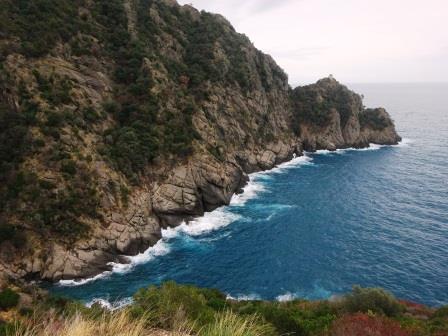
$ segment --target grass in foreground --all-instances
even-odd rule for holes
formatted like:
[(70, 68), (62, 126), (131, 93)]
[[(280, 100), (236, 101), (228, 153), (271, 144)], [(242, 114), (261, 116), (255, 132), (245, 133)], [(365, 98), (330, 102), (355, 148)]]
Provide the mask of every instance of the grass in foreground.
[[(158, 287), (154, 286), (141, 290), (135, 295), (133, 304), (119, 311), (110, 312), (98, 306), (87, 308), (80, 304), (70, 300), (45, 296), (34, 296), (34, 303), (27, 306), (20, 302), (13, 308), (9, 300), (7, 307), (0, 308), (0, 336), (178, 336), (264, 336), (287, 335), (326, 336), (448, 336), (448, 307), (433, 309), (422, 305), (398, 300), (383, 289), (354, 287), (352, 292), (336, 300), (314, 302), (302, 300), (287, 302), (250, 301), (240, 302), (226, 299), (225, 295), (216, 290), (205, 289), (168, 282)], [(7, 291), (7, 297), (11, 298), (11, 291)]]

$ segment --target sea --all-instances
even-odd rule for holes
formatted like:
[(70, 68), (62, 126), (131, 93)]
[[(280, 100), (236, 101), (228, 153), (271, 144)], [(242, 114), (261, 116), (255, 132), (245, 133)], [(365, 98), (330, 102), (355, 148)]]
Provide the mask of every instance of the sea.
[(129, 265), (113, 264), (113, 271), (80, 282), (64, 281), (49, 287), (53, 293), (81, 300), (88, 305), (97, 302), (112, 308), (131, 302), (132, 295), (139, 289), (171, 280), (181, 283), (219, 289), (231, 298), (242, 300), (255, 299), (286, 301), (301, 298), (313, 300), (329, 298), (349, 292), (353, 285), (384, 288), (399, 298), (433, 306), (448, 305), (448, 83), (398, 84), (353, 84), (348, 87), (365, 96), (364, 105), (371, 107), (385, 107), (391, 114), (403, 141), (397, 146), (373, 146), (361, 150), (347, 149), (334, 152), (320, 151), (296, 158), (269, 171), (252, 174), (243, 194), (234, 196), (230, 205), (222, 207), (190, 223), (163, 232), (163, 239), (144, 253), (134, 257)]

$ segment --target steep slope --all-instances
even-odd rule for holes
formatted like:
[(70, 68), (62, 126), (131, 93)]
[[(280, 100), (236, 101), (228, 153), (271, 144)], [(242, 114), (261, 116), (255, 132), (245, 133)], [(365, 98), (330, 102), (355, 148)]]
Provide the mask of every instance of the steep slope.
[(247, 181), (247, 173), (271, 168), (305, 149), (336, 148), (351, 146), (364, 147), (370, 142), (392, 144), (400, 140), (388, 115), (383, 109), (365, 110), (359, 97), (330, 77), (313, 85), (291, 90), (285, 74), (270, 57), (257, 50), (245, 36), (238, 34), (222, 16), (206, 13), (166, 0), (78, 0), (5, 0), (0, 3), (0, 261), (0, 274), (15, 277), (30, 277), (55, 280), (90, 276), (108, 268), (107, 263), (144, 250), (159, 239), (162, 227), (172, 226), (228, 203)]

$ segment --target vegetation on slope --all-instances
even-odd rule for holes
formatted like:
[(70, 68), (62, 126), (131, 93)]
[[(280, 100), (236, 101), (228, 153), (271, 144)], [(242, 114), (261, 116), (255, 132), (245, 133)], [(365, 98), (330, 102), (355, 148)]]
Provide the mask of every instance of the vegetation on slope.
[[(120, 191), (141, 182), (154, 160), (175, 155), (179, 160), (190, 156), (194, 150), (194, 141), (201, 140), (193, 125), (193, 118), (202, 102), (207, 100), (211, 85), (230, 87), (248, 93), (254, 89), (254, 83), (262, 83), (264, 90), (271, 90), (265, 56), (257, 50), (254, 61), (247, 53), (251, 42), (244, 36), (239, 34), (221, 17), (204, 12), (200, 14), (163, 1), (145, 0), (136, 2), (134, 29), (130, 28), (124, 0), (16, 0), (0, 1), (0, 230), (9, 234), (1, 239), (13, 241), (16, 247), (26, 245), (19, 233), (25, 229), (47, 238), (61, 239), (69, 243), (87, 235), (93, 223), (101, 223), (102, 217), (99, 201), (104, 190), (98, 183), (92, 168), (94, 161), (103, 160), (113, 169), (125, 175), (126, 181), (114, 181)], [(99, 102), (86, 92), (86, 85), (71, 75), (61, 75), (59, 70), (71, 67), (80, 71), (102, 73), (111, 80), (111, 92)], [(279, 69), (274, 68), (274, 80), (284, 85), (287, 76)], [(99, 136), (97, 148), (87, 148), (86, 140)], [(42, 178), (41, 171), (51, 172), (51, 178)]]
[[(146, 0), (137, 2), (135, 31), (130, 31), (123, 0), (74, 1), (68, 0), (4, 0), (0, 5), (0, 231), (8, 233), (1, 238), (12, 242), (17, 248), (26, 244), (20, 232), (26, 229), (45, 237), (53, 237), (70, 243), (88, 234), (92, 222), (101, 222), (102, 216), (99, 202), (102, 191), (92, 170), (92, 161), (100, 157), (112, 167), (124, 174), (129, 184), (137, 184), (155, 159), (172, 155), (182, 158), (188, 157), (193, 151), (193, 142), (199, 137), (191, 121), (200, 103), (207, 98), (209, 83), (235, 87), (247, 91), (252, 90), (254, 71), (267, 88), (266, 73), (262, 52), (258, 52), (255, 67), (251, 64), (244, 48), (250, 43), (247, 38), (236, 33), (231, 26), (220, 17), (205, 12), (195, 19), (190, 12), (160, 1)], [(55, 61), (49, 57), (62, 59), (78, 69), (102, 66), (101, 70), (111, 79), (113, 92), (107, 100), (98, 103), (85, 96), (79, 83), (48, 68), (38, 67), (42, 60)], [(85, 139), (100, 134), (103, 140), (93, 152), (85, 153)], [(25, 73), (15, 73), (20, 57), (33, 66), (31, 76)], [(176, 53), (165, 51), (167, 40), (176, 47)], [(37, 170), (53, 172), (51, 178), (43, 178)], [(287, 78), (280, 69), (276, 71), (279, 82)], [(14, 56), (13, 68), (3, 65)], [(75, 138), (69, 144), (65, 144), (64, 136)], [(125, 185), (120, 185), (119, 190), (127, 190)], [(161, 86), (160, 80), (168, 82)]]
[(424, 306), (398, 300), (384, 290), (355, 287), (352, 293), (331, 301), (315, 301), (296, 300), (289, 302), (245, 301), (229, 300), (219, 291), (169, 283), (140, 290), (135, 296), (133, 305), (111, 313), (95, 304), (91, 309), (67, 299), (48, 297), (35, 297), (36, 302), (33, 306), (14, 308), (7, 306), (8, 312), (4, 314), (0, 313), (0, 318), (8, 318), (0, 324), (0, 335), (42, 335), (55, 334), (67, 336), (95, 335), (99, 336), (120, 335), (158, 335), (156, 330), (170, 331), (177, 335), (229, 336), (288, 335), (345, 336), (424, 336), (435, 335), (440, 336), (448, 334), (448, 308), (432, 309)]
[[(8, 105), (5, 98), (0, 109), (1, 128), (0, 133), (0, 182), (0, 230), (6, 232), (17, 248), (24, 243), (24, 239), (17, 239), (23, 227), (17, 225), (21, 222), (28, 223), (44, 235), (55, 234), (63, 237), (69, 242), (87, 231), (87, 226), (80, 217), (99, 218), (98, 207), (98, 197), (94, 176), (88, 167), (73, 150), (61, 142), (61, 129), (75, 125), (77, 116), (63, 108), (71, 103), (70, 91), (72, 83), (53, 74), (43, 75), (34, 69), (35, 87), (20, 81), (18, 89), (18, 107)], [(59, 173), (62, 180), (46, 179), (36, 174), (35, 167), (24, 164), (25, 160), (45, 156), (47, 168)], [(11, 89), (8, 85), (13, 79), (3, 71), (0, 86), (3, 93)], [(8, 225), (6, 218), (8, 213), (13, 213), (16, 219)]]
[(320, 127), (324, 127), (329, 124), (331, 115), (330, 113), (333, 108), (339, 113), (341, 121), (341, 127), (344, 127), (351, 116), (363, 110), (362, 100), (360, 96), (347, 89), (345, 86), (334, 84), (338, 83), (331, 78), (319, 80), (316, 84), (300, 87), (292, 91), (292, 97), (296, 121), (297, 124), (304, 123), (309, 123), (314, 124)]
[(331, 77), (320, 80), (315, 84), (299, 87), (293, 90), (291, 94), (295, 121), (295, 125), (299, 126), (302, 123), (311, 124), (320, 127), (327, 127), (331, 121), (331, 111), (335, 110), (339, 115), (342, 130), (347, 124), (351, 116), (358, 117), (361, 128), (370, 128), (376, 130), (382, 130), (391, 125), (391, 120), (386, 118), (380, 114), (378, 109), (365, 109), (362, 103), (362, 96), (356, 94), (343, 85), (340, 85)]
[(382, 115), (380, 114), (378, 110), (369, 109), (365, 109), (360, 115), (360, 121), (361, 127), (369, 127), (375, 130), (381, 130), (391, 125), (391, 120), (386, 118)]

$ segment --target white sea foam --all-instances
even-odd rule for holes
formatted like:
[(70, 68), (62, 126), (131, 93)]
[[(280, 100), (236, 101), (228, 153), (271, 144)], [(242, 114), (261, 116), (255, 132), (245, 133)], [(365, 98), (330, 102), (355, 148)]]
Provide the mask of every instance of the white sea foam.
[(288, 292), (287, 293), (280, 295), (276, 297), (276, 300), (280, 302), (287, 302), (295, 300), (297, 298), (296, 294), (295, 294)]
[[(170, 251), (169, 241), (180, 234), (184, 234), (195, 237), (203, 235), (227, 226), (241, 217), (231, 212), (227, 206), (223, 206), (209, 213), (205, 213), (203, 217), (198, 218), (187, 223), (182, 223), (179, 227), (162, 230), (162, 239), (142, 253), (135, 256), (128, 256), (129, 263), (108, 263), (112, 267), (112, 271), (107, 271), (93, 277), (80, 280), (61, 280), (58, 285), (65, 286), (80, 286), (109, 276), (113, 273), (126, 273), (133, 269), (136, 265), (144, 264), (159, 256), (167, 255)], [(272, 174), (281, 173), (289, 169), (304, 165), (311, 165), (313, 158), (308, 155), (311, 153), (306, 153), (302, 156), (296, 157), (289, 161), (281, 164), (268, 171), (258, 172), (250, 174), (250, 180), (244, 188), (243, 194), (233, 195), (229, 206), (242, 206), (248, 201), (256, 197), (266, 189), (262, 181)], [(315, 154), (325, 155), (330, 154), (337, 153), (341, 154), (347, 151), (359, 150), (357, 151), (377, 150), (385, 146), (371, 144), (369, 148), (357, 149), (353, 148), (339, 149), (335, 151), (323, 150), (316, 151)], [(406, 146), (413, 141), (409, 139), (404, 139), (398, 146)], [(235, 299), (240, 299), (245, 297), (248, 299), (253, 296), (243, 296)], [(279, 296), (283, 298), (287, 296)]]
[(339, 149), (335, 151), (338, 154), (342, 154), (346, 152), (355, 151), (375, 151), (387, 146), (383, 145), (373, 144), (370, 144), (369, 147), (361, 148), (353, 148)]
[(174, 229), (175, 231), (184, 233), (191, 236), (198, 236), (209, 233), (224, 227), (237, 220), (241, 217), (240, 216), (229, 211), (227, 211), (226, 207), (221, 207), (212, 212), (206, 213), (201, 217), (187, 223), (183, 223), (179, 226)]
[(233, 206), (242, 206), (248, 201), (260, 195), (266, 188), (262, 182), (272, 174), (284, 172), (285, 170), (297, 167), (303, 165), (312, 164), (312, 158), (306, 155), (302, 156), (296, 157), (289, 161), (276, 166), (270, 170), (259, 172), (253, 173), (249, 175), (250, 179), (249, 183), (243, 188), (244, 192), (241, 194), (234, 194), (229, 205)]
[(397, 145), (393, 146), (396, 147), (407, 147), (415, 142), (414, 141), (414, 140), (407, 138), (403, 138), (401, 142)]
[(374, 143), (369, 144), (369, 147), (361, 148), (353, 148), (353, 147), (342, 149), (336, 149), (335, 151), (325, 150), (317, 150), (314, 154), (326, 155), (331, 154), (343, 154), (350, 151), (373, 151), (378, 150), (385, 147), (406, 147), (415, 142), (411, 139), (409, 139), (405, 138), (396, 145), (386, 145), (372, 144)]
[(153, 246), (147, 249), (146, 251), (135, 256), (127, 256), (128, 263), (118, 263), (112, 262), (107, 265), (112, 266), (112, 271), (106, 271), (94, 277), (85, 279), (79, 281), (69, 280), (63, 280), (58, 283), (62, 286), (80, 286), (109, 276), (113, 273), (124, 274), (130, 272), (135, 266), (147, 263), (159, 256), (167, 255), (170, 251), (170, 245), (169, 241), (180, 234), (184, 234), (195, 237), (217, 230), (226, 226), (241, 217), (228, 211), (227, 212), (225, 206), (208, 213), (203, 216), (188, 223), (183, 223), (179, 226), (175, 228), (169, 228), (162, 231), (162, 238)]
[(226, 298), (227, 300), (242, 301), (246, 301), (261, 300), (261, 297), (257, 294), (239, 295), (235, 296), (235, 297), (228, 294)]
[(125, 298), (111, 303), (111, 302), (105, 299), (99, 298), (95, 298), (91, 301), (86, 304), (86, 307), (90, 308), (94, 305), (97, 304), (104, 308), (108, 310), (113, 311), (123, 308), (133, 303), (133, 300), (130, 296), (129, 298)]
[(166, 240), (162, 234), (162, 238), (153, 246), (149, 248), (144, 252), (134, 256), (127, 257), (130, 263), (121, 264), (123, 263), (109, 263), (110, 266), (112, 266), (112, 272), (117, 273), (123, 274), (128, 272), (134, 268), (135, 266), (143, 264), (148, 262), (159, 256), (167, 255), (170, 251), (170, 247)]
[[(335, 151), (325, 150), (317, 150), (313, 153), (315, 154), (324, 155), (331, 154), (335, 153)], [(311, 153), (309, 154), (314, 154), (312, 153)]]
[(312, 290), (306, 289), (308, 290), (300, 290), (296, 292), (291, 292), (289, 291), (277, 296), (276, 300), (280, 302), (285, 302), (292, 301), (298, 299), (324, 299), (329, 298), (332, 294), (332, 292), (328, 290), (324, 287), (318, 283), (314, 283)]
[(63, 280), (59, 281), (58, 285), (68, 287), (81, 286), (97, 280), (105, 278), (109, 276), (113, 273), (117, 273), (122, 274), (126, 273), (132, 270), (135, 266), (146, 263), (158, 256), (166, 255), (170, 252), (170, 248), (168, 243), (166, 239), (162, 238), (153, 246), (147, 249), (146, 251), (135, 256), (126, 257), (129, 262), (127, 263), (121, 263), (111, 262), (107, 264), (113, 269), (110, 271), (106, 271), (95, 276), (90, 278), (86, 278), (81, 280)]
[(386, 147), (385, 145), (371, 144), (370, 143), (369, 147), (361, 148), (355, 148), (351, 147), (342, 149), (337, 149), (333, 151), (327, 150), (317, 150), (314, 154), (322, 155), (337, 154), (343, 154), (347, 152), (354, 151), (373, 151), (378, 150), (384, 147)]
[(248, 201), (256, 197), (262, 192), (266, 189), (265, 188), (261, 182), (255, 180), (255, 177), (260, 173), (255, 173), (250, 175), (250, 180), (247, 184), (243, 189), (243, 193), (239, 194), (234, 194), (232, 197), (230, 204), (232, 206), (242, 206)]
[(58, 283), (60, 286), (71, 287), (84, 285), (91, 282), (104, 278), (108, 276), (113, 272), (110, 271), (106, 271), (102, 273), (90, 278), (87, 278), (79, 280), (60, 280)]
[(304, 165), (308, 165), (312, 164), (312, 158), (305, 154), (306, 155), (296, 157), (289, 161), (283, 163), (277, 166), (270, 170), (263, 172), (260, 173), (262, 174), (269, 174), (283, 172), (286, 170)]

